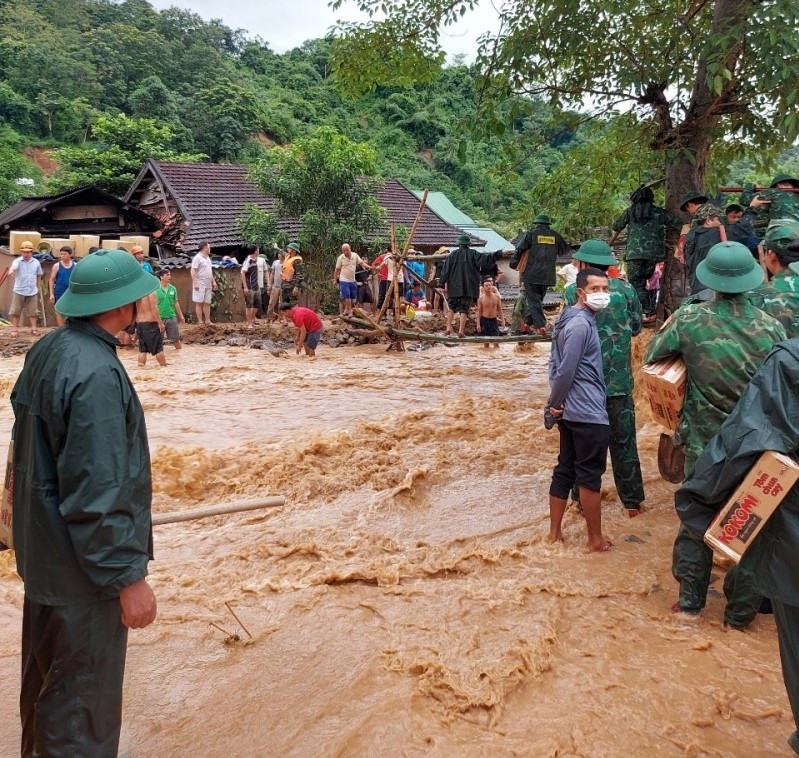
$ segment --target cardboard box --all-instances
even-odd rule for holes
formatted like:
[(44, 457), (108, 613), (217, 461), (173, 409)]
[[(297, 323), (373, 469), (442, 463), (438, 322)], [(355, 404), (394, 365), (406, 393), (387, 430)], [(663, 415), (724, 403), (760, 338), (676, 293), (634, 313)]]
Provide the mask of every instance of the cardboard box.
[(650, 408), (655, 421), (671, 431), (676, 430), (679, 420), (679, 414), (683, 405), (687, 384), (687, 370), (684, 362), (681, 357), (674, 357), (658, 362), (644, 365), (642, 375), (650, 404)]
[(129, 252), (131, 252), (132, 249), (137, 243), (131, 241), (119, 239), (114, 241), (116, 249), (120, 249)]
[(799, 479), (799, 462), (791, 456), (768, 451), (763, 453), (709, 527), (704, 538), (710, 547), (737, 563), (785, 496)]
[[(150, 245), (150, 238), (147, 236), (125, 235), (120, 235), (120, 242), (126, 243), (130, 243), (130, 246), (139, 245), (145, 251), (145, 257), (149, 257)], [(123, 249), (129, 249), (129, 246)]]
[(13, 470), (12, 466), (13, 452), (13, 439), (9, 445), (6, 468), (2, 492), (0, 495), (0, 547), (13, 548)]
[(120, 246), (120, 241), (117, 239), (107, 239), (102, 241), (101, 245), (101, 249), (105, 250), (114, 249), (126, 249), (121, 247)]
[[(49, 251), (52, 256), (57, 259), (59, 255), (60, 248), (65, 245), (72, 246), (71, 240), (68, 238), (42, 238), (40, 243), (47, 243), (50, 247)], [(74, 254), (74, 247), (73, 249), (73, 256)]]
[(73, 258), (81, 258), (88, 254), (89, 247), (100, 247), (100, 239), (99, 235), (70, 235), (70, 239), (73, 250)]
[(39, 232), (29, 231), (11, 231), (9, 234), (9, 246), (11, 253), (16, 255), (20, 254), (20, 247), (23, 241), (29, 241), (33, 244), (34, 252), (41, 239), (41, 235)]

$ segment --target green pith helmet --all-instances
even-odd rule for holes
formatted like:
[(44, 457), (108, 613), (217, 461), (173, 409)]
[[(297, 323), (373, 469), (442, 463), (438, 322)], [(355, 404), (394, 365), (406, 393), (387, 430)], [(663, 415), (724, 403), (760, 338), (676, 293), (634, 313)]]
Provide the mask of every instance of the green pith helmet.
[(54, 309), (60, 314), (67, 317), (85, 317), (104, 313), (134, 302), (154, 291), (159, 285), (158, 279), (143, 269), (135, 258), (125, 250), (99, 250), (77, 263), (70, 279), (68, 289), (58, 300)]
[(686, 193), (682, 198), (679, 206), (681, 211), (686, 212), (686, 207), (689, 202), (694, 202), (703, 204), (708, 202), (709, 198), (706, 194), (693, 190)]
[(540, 213), (534, 218), (533, 223), (536, 224), (542, 224), (551, 225), (551, 219), (548, 214)]
[(460, 245), (469, 245), (471, 240), (470, 236), (466, 234), (462, 234), (457, 237), (457, 243)]
[(292, 250), (298, 254), (302, 251), (301, 250), (299, 244), (300, 243), (295, 242), (291, 242), (286, 248)]
[(608, 266), (612, 266), (618, 263), (617, 259), (613, 256), (612, 251), (608, 244), (603, 241), (596, 239), (583, 241), (578, 251), (573, 255), (574, 259), (588, 264)]
[(696, 276), (703, 285), (718, 292), (733, 294), (746, 292), (762, 284), (764, 276), (763, 271), (746, 246), (738, 242), (727, 241), (716, 244), (709, 251), (705, 259), (698, 264), (696, 271)]
[(774, 250), (784, 254), (788, 252), (787, 248), (790, 243), (799, 239), (799, 222), (787, 219), (773, 221), (769, 226), (764, 237), (763, 244), (766, 250)]
[(769, 184), (770, 188), (775, 188), (777, 184), (784, 183), (789, 183), (793, 186), (799, 188), (799, 179), (788, 174), (779, 174), (775, 176), (770, 185)]
[(722, 213), (720, 209), (711, 203), (705, 203), (695, 210), (693, 217), (695, 220), (701, 222), (714, 217), (719, 218), (721, 217)]

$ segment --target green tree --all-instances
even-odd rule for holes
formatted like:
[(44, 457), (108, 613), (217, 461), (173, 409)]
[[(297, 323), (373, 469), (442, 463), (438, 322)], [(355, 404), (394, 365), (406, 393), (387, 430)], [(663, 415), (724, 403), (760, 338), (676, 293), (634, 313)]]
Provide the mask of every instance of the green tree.
[[(355, 248), (365, 243), (380, 226), (383, 216), (374, 194), (379, 182), (374, 151), (366, 145), (354, 143), (330, 127), (322, 127), (313, 136), (299, 139), (286, 148), (272, 148), (264, 159), (252, 167), (250, 176), (264, 194), (277, 199), (277, 216), (285, 218), (294, 218), (300, 221), (300, 241), (310, 285), (320, 297), (329, 287), (330, 278), (340, 246), (345, 240)], [(245, 225), (251, 221), (245, 216), (241, 223)]]
[[(675, 211), (682, 192), (705, 183), (711, 147), (720, 141), (774, 152), (789, 145), (799, 135), (799, 33), (797, 0), (710, 0), (687, 3), (670, 0), (656, 5), (623, 0), (610, 7), (605, 0), (541, 0), (532, 8), (526, 0), (509, 0), (499, 10), (500, 32), (482, 36), (478, 53), (480, 108), (479, 124), (490, 132), (503, 134), (519, 115), (531, 109), (533, 101), (519, 101), (518, 95), (543, 97), (553, 107), (574, 107), (597, 114), (633, 113), (640, 128), (640, 137), (657, 153), (665, 176), (666, 207)], [(440, 29), (457, 21), (462, 13), (476, 5), (472, 0), (354, 0), (373, 19), (363, 24), (342, 24), (343, 37), (334, 54), (334, 68), (343, 88), (350, 93), (363, 91), (378, 81), (407, 81), (422, 62), (424, 78), (441, 60)], [(348, 0), (335, 0), (333, 7), (339, 7)], [(502, 108), (510, 102), (510, 114)]]
[(159, 124), (151, 119), (134, 119), (121, 115), (116, 117), (101, 116), (91, 128), (91, 144), (80, 147), (66, 147), (55, 150), (55, 158), (60, 166), (47, 183), (50, 191), (59, 191), (88, 184), (94, 184), (113, 193), (123, 195), (141, 168), (147, 158), (177, 161), (198, 161), (206, 157), (200, 154), (180, 154), (169, 147), (172, 133), (168, 126)]
[[(25, 159), (21, 153), (23, 142), (19, 135), (7, 126), (0, 124), (0, 210), (4, 210), (26, 195), (36, 195), (40, 177), (40, 173), (33, 163)], [(29, 183), (33, 179), (33, 186)]]

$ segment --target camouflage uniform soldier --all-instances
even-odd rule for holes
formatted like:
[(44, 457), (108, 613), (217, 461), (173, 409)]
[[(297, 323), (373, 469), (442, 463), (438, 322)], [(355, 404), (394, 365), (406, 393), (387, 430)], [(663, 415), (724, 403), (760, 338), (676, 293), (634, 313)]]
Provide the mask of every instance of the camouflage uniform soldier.
[[(631, 518), (640, 514), (640, 503), (645, 499), (641, 468), (637, 449), (635, 412), (632, 394), (634, 385), (631, 356), (631, 338), (640, 332), (642, 324), (642, 312), (639, 299), (634, 289), (622, 279), (609, 279), (610, 304), (595, 314), (595, 321), (599, 335), (606, 389), (606, 405), (610, 427), (610, 439), (609, 448), (614, 479), (619, 498)], [(617, 262), (608, 245), (600, 240), (588, 240), (583, 243), (574, 257), (580, 269), (592, 266), (604, 271)], [(576, 284), (565, 287), (564, 298), (566, 306), (576, 305), (577, 301)]]
[(799, 189), (799, 179), (786, 174), (780, 174), (774, 178), (768, 190), (754, 195), (750, 202), (751, 208), (760, 209), (767, 205), (768, 218), (771, 223), (782, 219), (799, 221), (799, 193), (783, 191), (793, 189)]
[(647, 289), (647, 282), (654, 272), (656, 263), (665, 260), (665, 229), (680, 230), (683, 224), (682, 220), (660, 207), (655, 205), (653, 191), (648, 187), (640, 187), (630, 195), (632, 204), (612, 225), (613, 232), (619, 232), (629, 225), (629, 233), (625, 255), (628, 279), (639, 298), (646, 322), (655, 321), (655, 299), (652, 292)]
[(769, 283), (749, 293), (749, 300), (754, 305), (775, 318), (783, 325), (789, 338), (799, 337), (799, 277), (792, 272), (788, 265), (799, 261), (799, 222), (788, 222), (781, 224), (777, 223), (770, 226), (763, 241), (765, 252), (762, 261), (772, 277)]
[(546, 330), (547, 323), (543, 308), (543, 301), (548, 287), (556, 285), (556, 257), (568, 254), (569, 246), (558, 233), (550, 228), (551, 220), (548, 215), (542, 213), (535, 217), (532, 227), (518, 244), (509, 265), (513, 269), (519, 270), (520, 282), (524, 289), (526, 301), (525, 314), (525, 332), (532, 328), (543, 334)]
[[(651, 341), (645, 357), (647, 363), (675, 356), (684, 358), (688, 374), (687, 388), (677, 433), (686, 451), (685, 476), (689, 478), (699, 455), (706, 444), (718, 431), (774, 344), (785, 339), (785, 330), (777, 321), (750, 304), (745, 293), (762, 283), (763, 272), (746, 247), (738, 242), (723, 242), (714, 246), (697, 268), (697, 274), (703, 285), (717, 293), (716, 300), (680, 307)], [(712, 550), (698, 537), (681, 526), (674, 544), (672, 573), (680, 585), (679, 601), (671, 610), (696, 615), (705, 605), (712, 566)], [(757, 613), (762, 599), (753, 588), (751, 571), (745, 559), (729, 571), (724, 582), (724, 591), (728, 601), (724, 616), (726, 625), (740, 629), (746, 627)]]

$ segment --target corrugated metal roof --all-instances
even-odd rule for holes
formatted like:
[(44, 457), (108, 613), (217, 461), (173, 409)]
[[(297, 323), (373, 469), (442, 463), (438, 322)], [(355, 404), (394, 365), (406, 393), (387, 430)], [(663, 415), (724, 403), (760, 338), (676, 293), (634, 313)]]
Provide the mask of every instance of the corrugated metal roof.
[[(428, 192), (426, 204), (443, 219), (447, 222), (458, 227), (477, 227), (476, 222), (465, 213), (456, 207), (443, 192)], [(420, 201), (423, 195), (423, 191), (419, 190), (412, 190), (413, 193)]]

